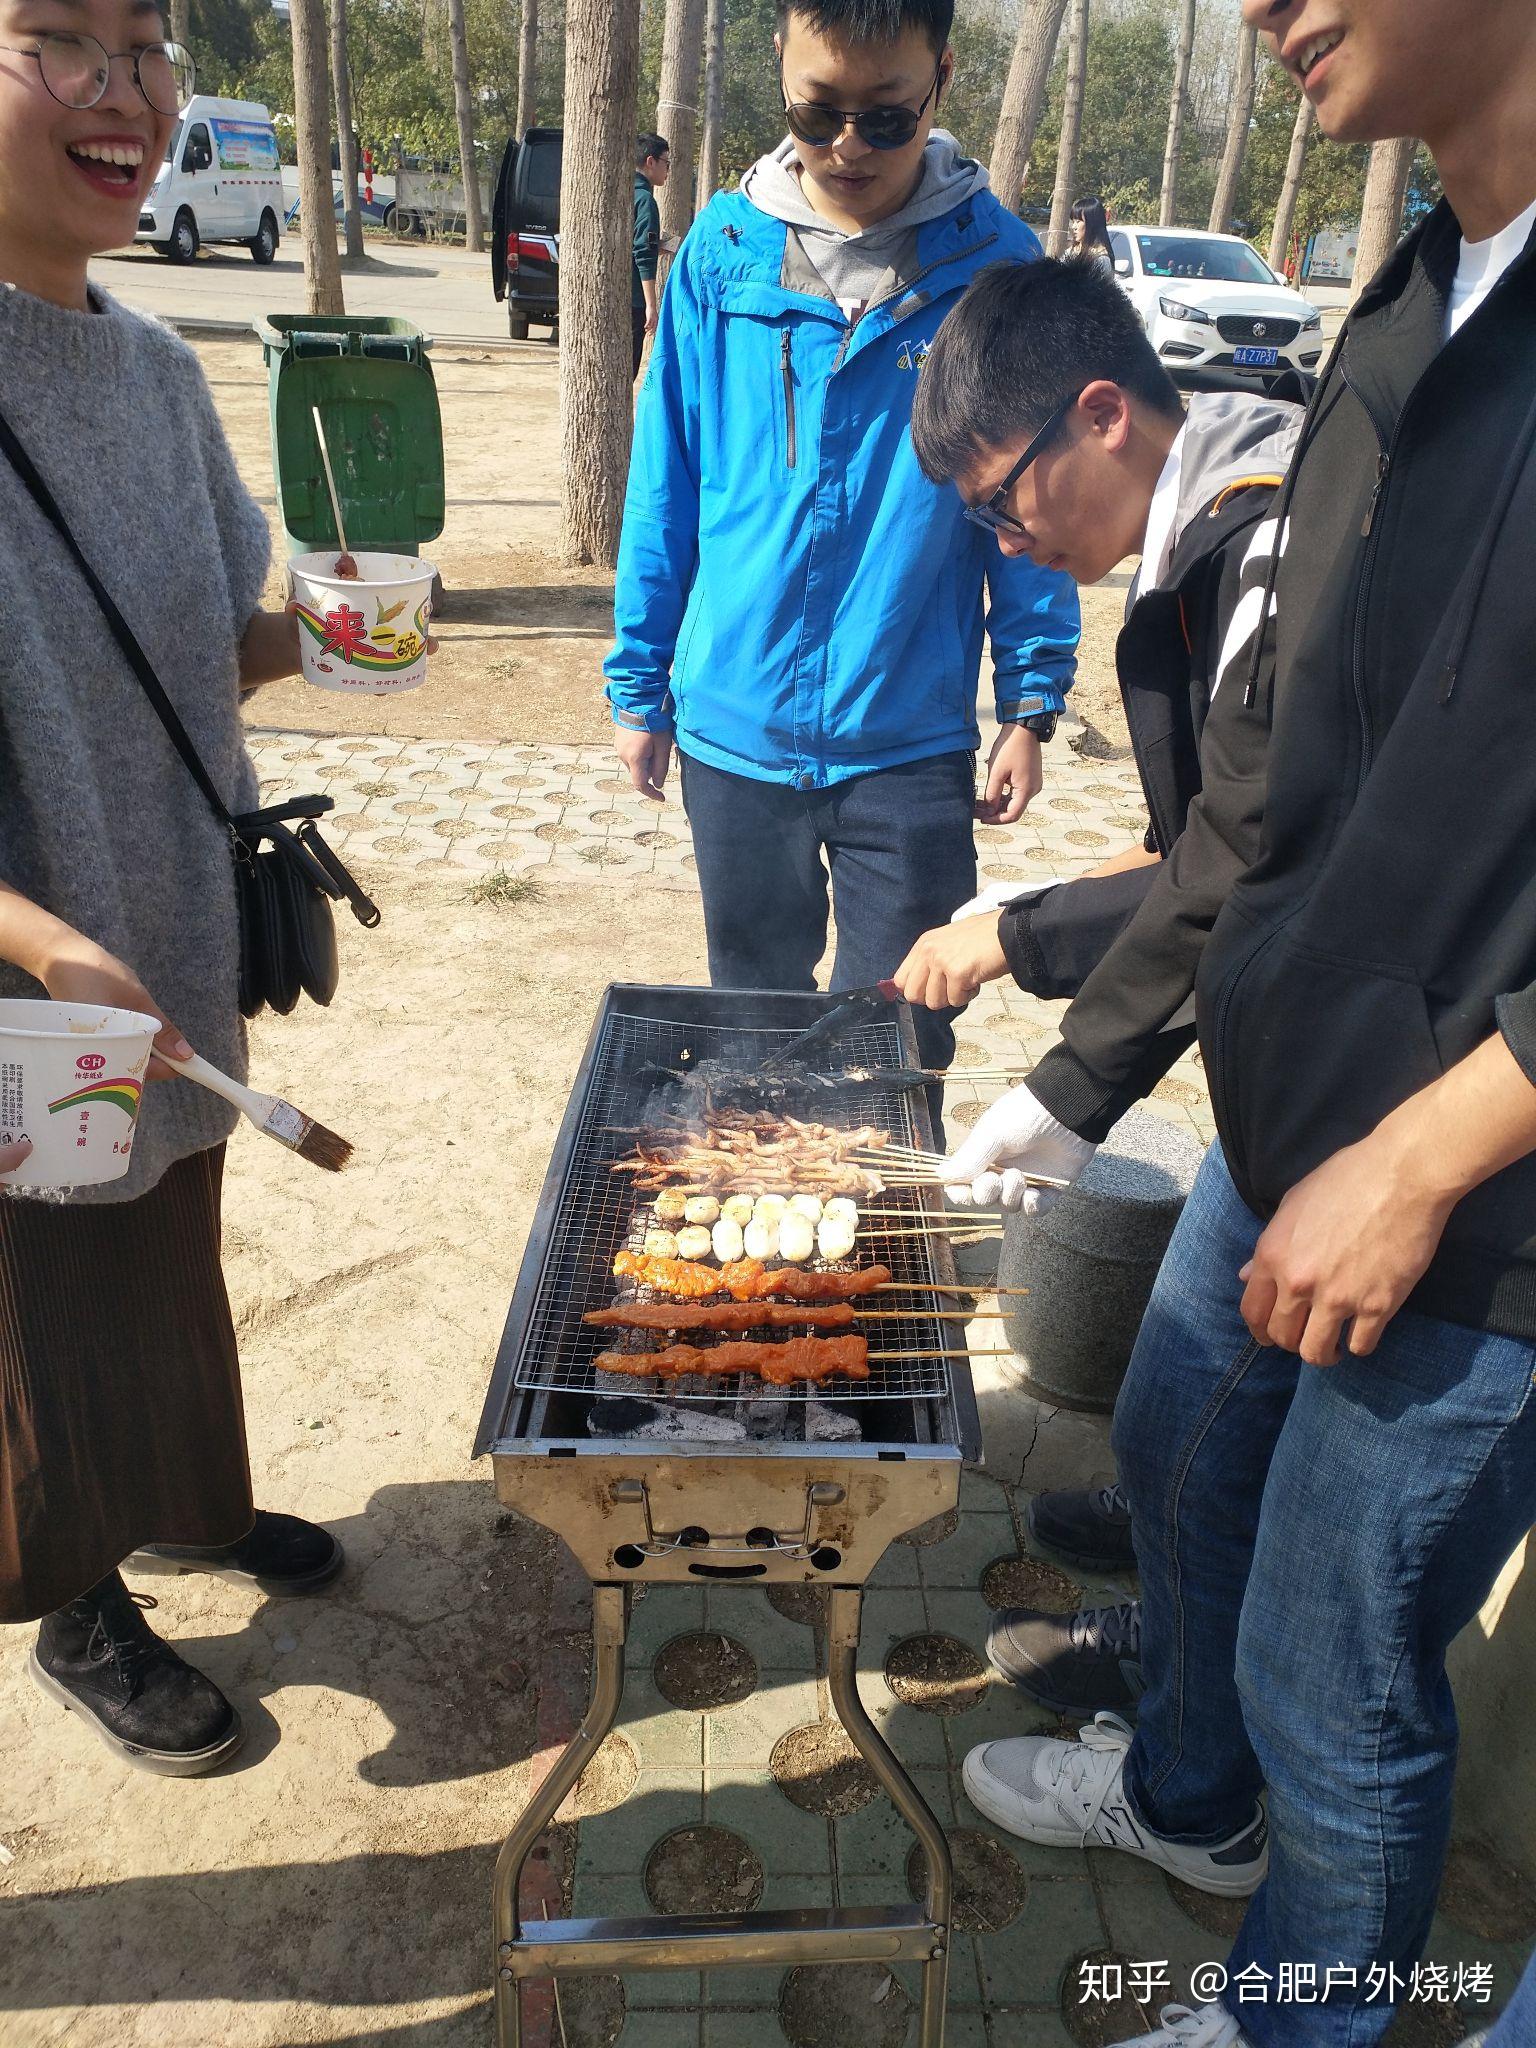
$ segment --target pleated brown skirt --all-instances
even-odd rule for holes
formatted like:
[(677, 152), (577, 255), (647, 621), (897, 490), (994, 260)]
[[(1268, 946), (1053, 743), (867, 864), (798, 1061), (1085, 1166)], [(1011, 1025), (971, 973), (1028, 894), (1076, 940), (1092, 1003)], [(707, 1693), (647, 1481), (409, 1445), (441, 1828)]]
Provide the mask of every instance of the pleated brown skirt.
[(68, 1204), (0, 1197), (0, 1621), (27, 1621), (51, 1612), (89, 1588), (144, 1543), (221, 1544), (239, 1540), (253, 1524), (253, 1510), (236, 1342), (220, 1261), (220, 1202), (224, 1149), (222, 1145), (180, 1161), (146, 1194), (124, 1203)]

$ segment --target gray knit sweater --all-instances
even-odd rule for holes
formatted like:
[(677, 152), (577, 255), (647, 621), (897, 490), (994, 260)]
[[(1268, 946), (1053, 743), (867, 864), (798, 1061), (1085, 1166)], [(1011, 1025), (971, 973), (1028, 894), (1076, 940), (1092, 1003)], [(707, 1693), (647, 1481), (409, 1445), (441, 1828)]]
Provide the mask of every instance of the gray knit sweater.
[[(237, 1003), (238, 929), (229, 841), (172, 746), (62, 543), (2, 456), (0, 463), (0, 877), (127, 962), (197, 1050), (235, 1078), (245, 1079), (245, 1039)], [(0, 283), (0, 407), (52, 490), (83, 550), (142, 644), (230, 810), (253, 806), (257, 779), (244, 747), (238, 709), (238, 643), (259, 601), (270, 551), (266, 519), (241, 484), (196, 356), (165, 327), (93, 291), (93, 313), (71, 313)], [(236, 1112), (192, 1084), (171, 1080), (146, 1089), (129, 1173), (120, 1181), (75, 1191), (71, 1199), (114, 1202), (142, 1195), (175, 1162), (226, 1137)], [(0, 962), (0, 996), (44, 994), (20, 969)]]

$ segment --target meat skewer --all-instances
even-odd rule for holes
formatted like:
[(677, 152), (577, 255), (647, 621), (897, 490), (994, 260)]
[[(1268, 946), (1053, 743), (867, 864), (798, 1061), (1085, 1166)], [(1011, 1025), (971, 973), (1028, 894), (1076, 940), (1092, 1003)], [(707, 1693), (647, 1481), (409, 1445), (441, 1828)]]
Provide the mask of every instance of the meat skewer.
[(697, 1375), (731, 1375), (751, 1372), (769, 1384), (786, 1386), (802, 1380), (818, 1383), (836, 1375), (860, 1380), (869, 1378), (867, 1339), (851, 1333), (840, 1337), (791, 1339), (785, 1342), (727, 1341), (708, 1348), (678, 1343), (657, 1351), (635, 1353), (608, 1351), (599, 1353), (594, 1363), (599, 1370), (631, 1376), (670, 1378)]
[(581, 1318), (585, 1324), (606, 1328), (624, 1328), (675, 1332), (692, 1330), (743, 1331), (756, 1328), (846, 1328), (854, 1322), (856, 1311), (849, 1302), (816, 1305), (761, 1301), (687, 1302), (676, 1303), (635, 1301), (588, 1312)]
[(661, 1293), (682, 1299), (703, 1299), (726, 1292), (740, 1302), (776, 1295), (800, 1301), (837, 1300), (857, 1297), (886, 1287), (893, 1279), (889, 1268), (877, 1264), (853, 1272), (769, 1269), (759, 1260), (743, 1258), (715, 1269), (691, 1260), (656, 1258), (624, 1249), (613, 1259), (614, 1277), (632, 1279)]
[(697, 1330), (729, 1332), (761, 1328), (848, 1328), (857, 1320), (975, 1320), (1002, 1317), (1003, 1310), (922, 1308), (906, 1310), (858, 1308), (846, 1302), (819, 1305), (766, 1302), (670, 1302), (636, 1301), (587, 1312), (581, 1320), (590, 1326), (676, 1333)]

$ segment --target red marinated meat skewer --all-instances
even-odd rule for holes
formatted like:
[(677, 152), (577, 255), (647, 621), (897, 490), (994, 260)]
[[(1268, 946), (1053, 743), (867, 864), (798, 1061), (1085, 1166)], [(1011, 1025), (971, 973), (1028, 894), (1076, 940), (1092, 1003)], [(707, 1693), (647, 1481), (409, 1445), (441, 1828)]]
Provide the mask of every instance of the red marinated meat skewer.
[(783, 1302), (645, 1302), (635, 1301), (588, 1312), (581, 1318), (587, 1325), (672, 1332), (689, 1330), (740, 1331), (763, 1327), (846, 1328), (854, 1322), (857, 1311), (847, 1302), (800, 1306)]
[(672, 1378), (699, 1375), (755, 1374), (768, 1384), (788, 1386), (802, 1379), (817, 1383), (836, 1375), (860, 1380), (869, 1378), (866, 1338), (853, 1333), (839, 1337), (791, 1339), (785, 1342), (729, 1341), (708, 1347), (680, 1344), (649, 1352), (600, 1352), (594, 1363), (599, 1370), (636, 1377)]

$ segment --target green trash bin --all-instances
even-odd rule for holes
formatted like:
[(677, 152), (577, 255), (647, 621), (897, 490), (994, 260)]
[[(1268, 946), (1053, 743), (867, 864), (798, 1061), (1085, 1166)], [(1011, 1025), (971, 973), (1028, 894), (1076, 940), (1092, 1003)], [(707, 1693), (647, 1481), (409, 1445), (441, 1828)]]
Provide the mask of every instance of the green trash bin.
[(319, 407), (351, 548), (413, 554), (441, 533), (445, 516), (444, 450), (441, 417), (426, 335), (411, 323), (394, 317), (331, 317), (273, 313), (258, 328), (268, 370), (272, 454), (275, 482), (291, 553), (323, 548), (338, 543), (311, 411)]

